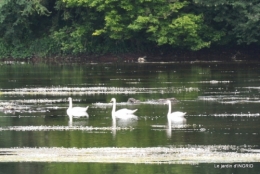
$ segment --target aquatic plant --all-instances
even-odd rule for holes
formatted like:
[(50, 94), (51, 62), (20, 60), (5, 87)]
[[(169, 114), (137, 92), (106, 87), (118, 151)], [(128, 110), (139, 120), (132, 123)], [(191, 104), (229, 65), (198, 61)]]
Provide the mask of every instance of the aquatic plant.
[[(217, 145), (203, 146), (190, 145), (186, 146), (158, 147), (134, 148), (112, 148), (108, 147), (100, 148), (64, 148), (54, 147), (50, 148), (46, 147), (38, 148), (0, 148), (0, 160), (3, 162), (74, 162), (119, 163), (133, 163), (138, 164), (142, 163), (151, 164), (187, 164), (210, 163), (246, 163), (259, 162), (260, 158), (260, 155), (258, 150), (248, 150), (243, 147), (228, 145)], [(240, 148), (244, 152), (237, 152)]]

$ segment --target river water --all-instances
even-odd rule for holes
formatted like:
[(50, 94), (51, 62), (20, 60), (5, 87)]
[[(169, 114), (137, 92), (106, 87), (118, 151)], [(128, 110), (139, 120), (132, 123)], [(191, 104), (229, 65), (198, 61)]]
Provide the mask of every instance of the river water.
[[(4, 173), (46, 173), (50, 174), (67, 173), (109, 173), (187, 173), (259, 173), (260, 169), (259, 160), (259, 149), (260, 141), (259, 137), (260, 95), (260, 63), (230, 62), (188, 62), (184, 63), (172, 62), (173, 63), (88, 64), (56, 65), (36, 64), (38, 65), (24, 64), (0, 65), (0, 149), (11, 148), (65, 148), (69, 149), (105, 148), (170, 148), (181, 148), (189, 150), (200, 148), (205, 150), (213, 147), (212, 154), (207, 155), (207, 151), (203, 151), (197, 156), (204, 155), (208, 158), (204, 160), (186, 160), (181, 158), (176, 161), (161, 161), (157, 163), (129, 162), (71, 162), (63, 162), (25, 161), (0, 162), (0, 174)], [(118, 108), (139, 109), (134, 113), (139, 119), (118, 119), (114, 123), (111, 116), (112, 105), (110, 102), (111, 98), (116, 98)], [(177, 111), (186, 112), (185, 118), (187, 122), (167, 124), (168, 105), (159, 99), (176, 98), (171, 104), (172, 112)], [(68, 105), (68, 97), (72, 97), (74, 106), (84, 107), (89, 106), (86, 117), (70, 119), (66, 112)], [(237, 157), (231, 160), (213, 156), (221, 152), (236, 153)], [(128, 98), (135, 98), (141, 102), (135, 103), (127, 103)], [(249, 152), (247, 157), (240, 157), (245, 152)], [(1, 152), (0, 157), (5, 153)]]

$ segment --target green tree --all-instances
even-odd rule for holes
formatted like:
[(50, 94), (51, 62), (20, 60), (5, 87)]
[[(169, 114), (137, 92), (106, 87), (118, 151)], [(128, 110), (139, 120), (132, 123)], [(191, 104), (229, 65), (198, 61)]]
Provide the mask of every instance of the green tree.
[(156, 1), (146, 0), (131, 1), (125, 0), (95, 0), (91, 1), (87, 0), (62, 0), (66, 3), (67, 7), (75, 8), (80, 7), (85, 7), (86, 10), (93, 9), (96, 11), (96, 15), (103, 17), (103, 23), (100, 28), (96, 28), (92, 35), (99, 36), (108, 37), (112, 39), (121, 41), (126, 40), (133, 42), (136, 44), (146, 42), (155, 43), (158, 45), (170, 45), (176, 47), (182, 47), (189, 48), (193, 50), (198, 50), (205, 47), (209, 47), (211, 43), (220, 39), (223, 34), (222, 32), (215, 31), (214, 29), (207, 26), (203, 23), (203, 14), (195, 14), (191, 12), (187, 12), (186, 8), (190, 4), (186, 1), (176, 1), (154, 0)]
[[(98, 26), (100, 22), (99, 21), (99, 16), (92, 10), (79, 7), (75, 8), (68, 8), (64, 6), (66, 5), (59, 0), (56, 4), (56, 10), (60, 12), (58, 17), (60, 21), (57, 26), (52, 32), (51, 37), (57, 42), (60, 47), (63, 54), (70, 54), (93, 53), (102, 51), (98, 49), (102, 48), (99, 45), (102, 44), (102, 40), (99, 40), (99, 38), (93, 37), (92, 34), (94, 30), (93, 26)], [(103, 48), (105, 51), (105, 46)]]
[(45, 18), (51, 14), (45, 6), (49, 5), (48, 4), (48, 0), (2, 0), (0, 6), (0, 39), (1, 37), (0, 44), (0, 52), (5, 56), (18, 57), (22, 58), (27, 57), (31, 55), (30, 51), (31, 41), (34, 41), (38, 37), (42, 37), (42, 33), (46, 32)]
[(6, 41), (8, 43), (14, 44), (14, 45), (25, 40), (30, 37), (33, 33), (33, 27), (35, 27), (39, 24), (33, 17), (40, 15), (45, 15), (45, 16), (50, 14), (46, 7), (42, 5), (40, 0), (4, 0), (1, 5), (0, 8), (0, 37)]
[(227, 44), (229, 42), (235, 42), (238, 44), (244, 44), (259, 43), (260, 35), (260, 0), (249, 0), (251, 1), (245, 0), (193, 0), (200, 12), (205, 13), (205, 21), (210, 25), (218, 28), (226, 33), (226, 38), (229, 38), (223, 43)]

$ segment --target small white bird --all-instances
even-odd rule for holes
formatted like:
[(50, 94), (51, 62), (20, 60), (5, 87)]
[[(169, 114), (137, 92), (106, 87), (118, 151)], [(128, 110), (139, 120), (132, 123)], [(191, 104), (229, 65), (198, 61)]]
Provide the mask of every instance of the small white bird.
[(112, 113), (112, 117), (113, 119), (117, 118), (126, 119), (132, 118), (136, 119), (138, 117), (132, 114), (138, 110), (138, 109), (133, 110), (127, 109), (126, 108), (120, 109), (116, 111), (116, 99), (114, 98), (112, 98), (110, 102), (113, 102)]
[(138, 58), (138, 62), (141, 63), (146, 62), (146, 56), (142, 57), (140, 57)]
[(177, 122), (183, 122), (187, 120), (185, 119), (184, 116), (186, 113), (178, 111), (171, 113), (171, 101), (169, 100), (167, 100), (167, 102), (169, 106), (168, 115), (167, 113), (167, 118), (170, 123), (170, 121)]
[(69, 102), (69, 106), (67, 110), (67, 114), (70, 116), (78, 117), (83, 116), (87, 116), (87, 113), (86, 112), (88, 108), (88, 106), (86, 107), (72, 107), (72, 98), (70, 97), (68, 98)]

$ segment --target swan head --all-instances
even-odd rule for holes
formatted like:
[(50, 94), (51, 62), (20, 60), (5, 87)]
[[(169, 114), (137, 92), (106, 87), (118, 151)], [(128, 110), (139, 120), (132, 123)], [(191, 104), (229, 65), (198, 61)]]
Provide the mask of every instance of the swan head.
[(171, 101), (167, 99), (164, 104), (171, 104)]
[(110, 102), (116, 102), (116, 99), (114, 98), (112, 98)]
[(72, 98), (70, 97), (67, 99), (70, 101), (72, 101)]

